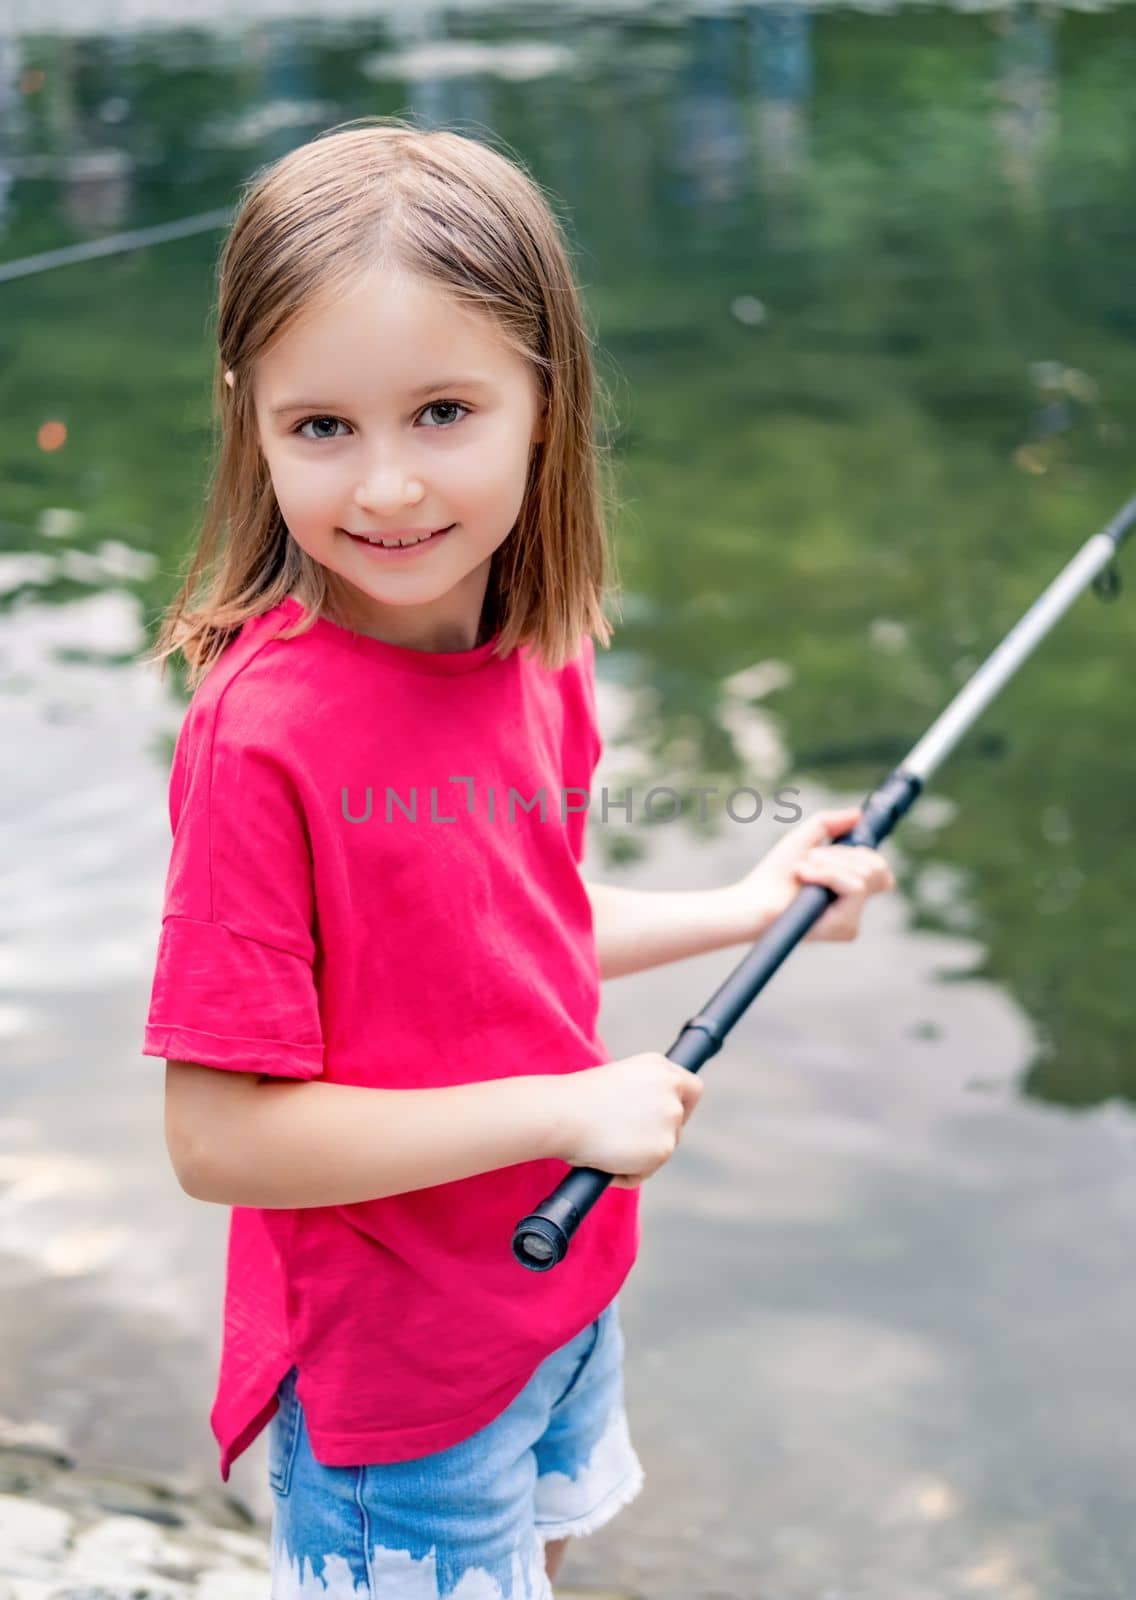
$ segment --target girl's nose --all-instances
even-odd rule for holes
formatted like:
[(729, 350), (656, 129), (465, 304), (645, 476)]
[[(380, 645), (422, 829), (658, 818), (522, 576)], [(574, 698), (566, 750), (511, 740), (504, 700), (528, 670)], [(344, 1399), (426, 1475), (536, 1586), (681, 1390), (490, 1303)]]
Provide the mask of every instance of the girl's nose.
[(371, 510), (383, 516), (389, 516), (397, 512), (400, 507), (417, 505), (424, 496), (424, 487), (418, 478), (394, 465), (373, 468), (358, 484), (355, 493), (355, 502), (361, 508)]

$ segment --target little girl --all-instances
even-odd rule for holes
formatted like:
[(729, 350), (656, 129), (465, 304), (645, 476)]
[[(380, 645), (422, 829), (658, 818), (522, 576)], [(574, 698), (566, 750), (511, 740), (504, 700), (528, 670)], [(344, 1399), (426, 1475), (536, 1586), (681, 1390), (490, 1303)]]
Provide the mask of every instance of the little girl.
[[(606, 645), (604, 528), (589, 340), (564, 240), (544, 195), (517, 164), (478, 141), (393, 118), (362, 118), (317, 137), (261, 172), (249, 186), (223, 252), (217, 294), (219, 449), (201, 540), (150, 659), (183, 652), (192, 689), (169, 780), (172, 851), (143, 1053), (166, 1059), (166, 1141), (179, 1182), (192, 1197), (232, 1207), (219, 1383), (211, 1417), (222, 1475), (268, 1423), (274, 1598), (546, 1600), (566, 1538), (598, 1530), (639, 1492), (643, 1475), (624, 1416), (618, 1294), (637, 1255), (639, 1186), (672, 1155), (704, 1084), (653, 1050), (613, 1063), (596, 1031), (600, 979), (757, 937), (807, 880), (841, 894), (813, 931), (818, 938), (854, 937), (866, 898), (894, 881), (877, 853), (825, 843), (853, 825), (856, 808), (801, 823), (743, 879), (720, 890), (651, 894), (583, 882), (584, 811), (598, 754), (592, 635)], [(511, 1254), (512, 1228), (577, 1164), (616, 1174), (554, 1273), (528, 1273)]]

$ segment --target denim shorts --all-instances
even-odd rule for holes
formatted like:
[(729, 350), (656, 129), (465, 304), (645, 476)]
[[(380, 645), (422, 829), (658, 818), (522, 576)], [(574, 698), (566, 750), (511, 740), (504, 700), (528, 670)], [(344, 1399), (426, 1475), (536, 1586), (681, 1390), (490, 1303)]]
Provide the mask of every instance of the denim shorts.
[(637, 1495), (643, 1484), (643, 1469), (630, 1440), (623, 1396), (623, 1337), (615, 1299), (595, 1321), (543, 1361), (510, 1405), (487, 1425), (452, 1447), (400, 1463), (328, 1467), (313, 1457), (292, 1367), (278, 1389), (279, 1407), (268, 1425), (268, 1476), (273, 1502), (271, 1541), (271, 1600), (532, 1600), (553, 1600), (544, 1565), (544, 1541), (596, 1532)]

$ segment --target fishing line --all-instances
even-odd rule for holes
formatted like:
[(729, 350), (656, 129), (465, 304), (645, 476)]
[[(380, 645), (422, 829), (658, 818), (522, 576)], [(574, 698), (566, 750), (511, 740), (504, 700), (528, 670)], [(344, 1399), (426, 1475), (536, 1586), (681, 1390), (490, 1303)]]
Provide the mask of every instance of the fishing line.
[(231, 221), (231, 209), (224, 208), (198, 214), (171, 222), (105, 236), (6, 262), (0, 262), (0, 283), (14, 280), (59, 267), (126, 252), (217, 228)]

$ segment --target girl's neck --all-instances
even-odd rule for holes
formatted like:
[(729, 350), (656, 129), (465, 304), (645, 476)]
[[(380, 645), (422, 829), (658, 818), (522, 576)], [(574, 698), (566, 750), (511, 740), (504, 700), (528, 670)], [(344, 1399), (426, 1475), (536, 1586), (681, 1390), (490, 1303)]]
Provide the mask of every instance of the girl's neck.
[[(497, 609), (492, 591), (486, 593), (476, 637), (471, 648), (477, 648), (491, 639), (498, 627), (499, 621)], [(298, 588), (290, 591), (289, 597), (304, 605), (306, 605)]]
[(478, 647), (491, 639), (498, 626), (498, 618), (491, 589), (486, 595), (482, 610), (480, 622), (474, 648)]

